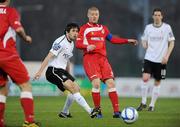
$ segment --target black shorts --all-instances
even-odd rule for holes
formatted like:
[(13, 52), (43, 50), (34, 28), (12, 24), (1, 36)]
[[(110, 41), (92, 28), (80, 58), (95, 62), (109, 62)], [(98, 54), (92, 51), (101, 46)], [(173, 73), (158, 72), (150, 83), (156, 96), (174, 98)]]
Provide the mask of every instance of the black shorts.
[(55, 84), (63, 93), (65, 90), (63, 83), (64, 82), (68, 80), (68, 79), (74, 82), (76, 80), (65, 70), (60, 68), (48, 67), (46, 71), (46, 79), (53, 84)]
[(166, 73), (166, 65), (161, 65), (163, 64), (159, 63), (152, 62), (148, 60), (144, 60), (142, 71), (144, 73), (148, 73), (152, 75), (155, 79), (159, 81), (159, 80), (164, 79), (165, 79)]

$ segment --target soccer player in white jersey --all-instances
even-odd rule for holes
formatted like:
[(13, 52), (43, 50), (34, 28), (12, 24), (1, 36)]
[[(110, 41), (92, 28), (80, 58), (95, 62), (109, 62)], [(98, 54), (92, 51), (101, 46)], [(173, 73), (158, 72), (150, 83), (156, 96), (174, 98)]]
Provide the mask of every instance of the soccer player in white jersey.
[(150, 102), (149, 106), (148, 111), (154, 111), (155, 103), (159, 95), (160, 91), (160, 87), (161, 79), (165, 79), (166, 71), (166, 65), (168, 62), (171, 53), (174, 47), (174, 44), (175, 38), (172, 31), (171, 26), (163, 22), (163, 14), (161, 9), (157, 8), (153, 10), (153, 12), (152, 17), (154, 22), (151, 24), (147, 25), (144, 31), (144, 33), (142, 37), (142, 44), (143, 46), (146, 50), (145, 58), (144, 59), (144, 63), (142, 71), (143, 71), (142, 78), (142, 82), (141, 89), (142, 99), (141, 103), (137, 109), (139, 112), (147, 107), (146, 103), (147, 99), (148, 85), (148, 80), (149, 82), (151, 76), (153, 76), (155, 80), (154, 82), (154, 86), (152, 90), (151, 102)]
[(71, 117), (68, 110), (74, 100), (81, 106), (90, 114), (91, 118), (93, 118), (97, 115), (98, 111), (98, 109), (93, 109), (89, 106), (84, 98), (80, 93), (79, 90), (80, 90), (78, 85), (79, 84), (75, 83), (75, 79), (71, 76), (67, 70), (70, 57), (74, 56), (73, 55), (74, 42), (76, 39), (78, 35), (79, 30), (79, 26), (77, 24), (73, 23), (68, 23), (65, 29), (65, 35), (63, 35), (55, 40), (53, 44), (51, 49), (46, 57), (42, 63), (42, 64), (38, 72), (35, 74), (34, 79), (39, 79), (39, 78), (41, 75), (46, 66), (48, 65), (48, 67), (46, 71), (46, 79), (50, 82), (56, 85), (62, 91), (68, 90), (71, 94), (70, 93), (67, 97), (66, 104), (65, 104), (63, 112), (60, 113), (59, 116), (64, 118)]

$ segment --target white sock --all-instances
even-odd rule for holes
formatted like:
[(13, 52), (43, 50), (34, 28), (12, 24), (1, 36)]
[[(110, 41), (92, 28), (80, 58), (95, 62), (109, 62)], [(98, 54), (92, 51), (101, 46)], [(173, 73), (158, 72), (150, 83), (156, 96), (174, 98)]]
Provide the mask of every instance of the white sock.
[(62, 112), (68, 114), (69, 114), (69, 109), (72, 104), (74, 100), (74, 98), (72, 94), (70, 92), (67, 96), (64, 106)]
[(80, 105), (90, 114), (92, 110), (88, 104), (87, 103), (83, 96), (78, 92), (78, 93), (73, 94), (73, 96), (76, 102)]
[(155, 105), (155, 103), (159, 95), (160, 91), (160, 85), (158, 86), (154, 86), (152, 92), (151, 102), (149, 106), (154, 107)]
[(148, 87), (147, 82), (145, 82), (143, 81), (141, 86), (141, 90), (142, 102), (144, 104), (146, 104), (147, 99)]
[(0, 93), (0, 103), (6, 103), (6, 96), (5, 95), (1, 95)]

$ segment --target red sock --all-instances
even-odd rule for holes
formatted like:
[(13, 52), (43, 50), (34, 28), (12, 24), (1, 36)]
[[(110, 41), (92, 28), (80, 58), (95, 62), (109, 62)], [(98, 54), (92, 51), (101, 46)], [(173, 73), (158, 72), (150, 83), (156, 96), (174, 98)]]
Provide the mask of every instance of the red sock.
[(21, 98), (21, 104), (24, 111), (25, 116), (25, 120), (31, 123), (32, 122), (34, 122), (34, 112), (33, 99), (29, 98)]
[(109, 92), (109, 96), (113, 107), (114, 112), (119, 112), (119, 107), (118, 96), (116, 91), (111, 91), (113, 92)]
[(5, 107), (5, 103), (0, 102), (0, 127), (4, 127), (4, 115)]
[(95, 108), (100, 107), (100, 92), (92, 92), (92, 96), (94, 104), (94, 106), (97, 107)]

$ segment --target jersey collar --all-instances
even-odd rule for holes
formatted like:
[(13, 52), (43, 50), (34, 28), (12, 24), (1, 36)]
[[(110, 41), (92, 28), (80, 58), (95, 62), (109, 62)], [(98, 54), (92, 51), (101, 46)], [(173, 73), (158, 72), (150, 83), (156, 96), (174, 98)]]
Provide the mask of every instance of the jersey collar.
[(154, 23), (152, 25), (154, 26), (152, 27), (159, 28), (163, 25), (163, 21), (160, 26), (155, 26)]
[(88, 22), (87, 24), (92, 27), (96, 26), (99, 27), (100, 25), (96, 23), (92, 23)]
[(66, 38), (69, 43), (73, 42), (72, 41), (68, 39), (66, 35), (65, 36)]

